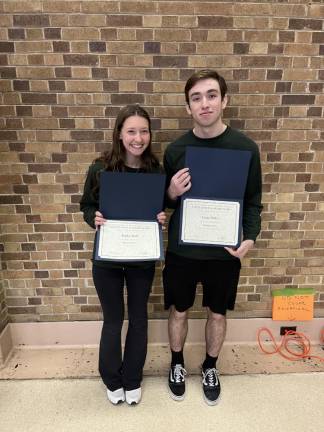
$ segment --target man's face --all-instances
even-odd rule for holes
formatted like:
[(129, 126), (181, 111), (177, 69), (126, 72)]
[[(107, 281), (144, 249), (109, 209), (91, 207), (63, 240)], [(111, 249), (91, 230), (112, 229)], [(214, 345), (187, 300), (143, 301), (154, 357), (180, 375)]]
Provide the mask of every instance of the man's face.
[(227, 96), (225, 95), (223, 101), (221, 98), (221, 94), (219, 84), (215, 79), (209, 78), (198, 81), (189, 91), (189, 105), (186, 106), (188, 114), (191, 115), (196, 126), (205, 127), (210, 127), (216, 125), (221, 122), (222, 114), (222, 110), (226, 107), (227, 101)]

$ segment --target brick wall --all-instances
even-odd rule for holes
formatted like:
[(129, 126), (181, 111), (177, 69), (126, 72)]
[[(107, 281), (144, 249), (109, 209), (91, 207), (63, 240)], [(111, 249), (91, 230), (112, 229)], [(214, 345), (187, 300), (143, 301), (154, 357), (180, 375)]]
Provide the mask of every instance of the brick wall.
[(5, 295), (3, 282), (4, 281), (0, 280), (0, 334), (5, 327), (8, 321), (9, 317), (8, 318), (8, 313), (5, 301)]
[[(271, 289), (289, 287), (315, 287), (316, 316), (324, 316), (324, 215), (323, 68), (324, 38), (323, 27), (324, 7), (320, 1), (293, 0), (284, 2), (270, 1), (56, 1), (31, 1), (0, 1), (0, 55), (1, 95), (0, 144), (2, 152), (0, 180), (3, 257), (3, 274), (6, 286), (5, 299), (11, 321), (96, 320), (100, 318), (100, 309), (92, 282), (90, 261), (93, 233), (82, 220), (78, 204), (87, 167), (97, 154), (109, 145), (114, 117), (120, 106), (130, 102), (138, 102), (147, 107), (154, 120), (154, 149), (161, 156), (166, 145), (192, 124), (184, 109), (183, 87), (185, 80), (197, 68), (214, 67), (227, 78), (230, 91), (230, 104), (226, 111), (226, 121), (252, 137), (260, 147), (263, 165), (264, 195), (263, 229), (255, 248), (244, 261), (236, 309), (230, 317), (271, 317)], [(149, 307), (151, 319), (163, 316), (161, 278), (159, 264)], [(0, 287), (0, 323), (6, 320), (3, 291)], [(200, 295), (190, 316), (203, 316), (199, 303)]]

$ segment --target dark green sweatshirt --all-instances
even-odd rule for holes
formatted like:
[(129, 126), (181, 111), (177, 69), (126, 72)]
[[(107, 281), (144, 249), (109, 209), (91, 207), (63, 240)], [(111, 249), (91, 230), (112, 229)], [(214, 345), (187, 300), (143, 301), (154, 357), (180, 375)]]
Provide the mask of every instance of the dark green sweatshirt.
[[(96, 194), (93, 191), (99, 180), (100, 171), (103, 171), (104, 167), (103, 162), (94, 162), (89, 168), (85, 182), (83, 195), (80, 201), (80, 211), (83, 212), (83, 217), (86, 223), (91, 227), (95, 229), (94, 219), (96, 210), (99, 210), (99, 189)], [(96, 260), (93, 257), (93, 262), (96, 266), (113, 268), (130, 267), (139, 267), (146, 268), (155, 265), (155, 261), (148, 261), (124, 262), (119, 262)], [(144, 173), (145, 171), (141, 169), (137, 169), (126, 167), (126, 172), (135, 173)], [(162, 167), (158, 167), (151, 172), (154, 173), (162, 173)]]
[[(164, 155), (164, 167), (167, 177), (166, 187), (168, 188), (172, 177), (177, 171), (185, 167), (184, 163), (186, 147), (191, 146), (251, 151), (251, 158), (243, 204), (243, 240), (250, 239), (255, 240), (260, 231), (261, 221), (260, 213), (262, 209), (261, 200), (262, 189), (261, 172), (259, 149), (255, 142), (237, 130), (227, 127), (225, 131), (217, 137), (204, 139), (195, 136), (192, 130), (189, 131), (168, 146)], [(175, 201), (167, 199), (167, 207), (175, 209), (170, 219), (168, 235), (168, 251), (181, 256), (197, 259), (237, 259), (231, 255), (222, 247), (218, 247), (187, 245), (179, 244), (180, 204), (180, 197)]]

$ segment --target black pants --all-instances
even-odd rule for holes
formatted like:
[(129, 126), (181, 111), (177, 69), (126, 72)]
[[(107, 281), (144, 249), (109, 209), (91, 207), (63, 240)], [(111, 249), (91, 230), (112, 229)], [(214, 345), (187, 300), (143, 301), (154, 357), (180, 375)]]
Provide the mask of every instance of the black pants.
[[(143, 369), (147, 352), (147, 303), (154, 276), (155, 267), (144, 268), (104, 268), (93, 265), (93, 279), (101, 305), (104, 319), (101, 336), (99, 352), (99, 371), (102, 379), (109, 390), (114, 391), (121, 387), (129, 391), (139, 387), (142, 379)], [(126, 281), (129, 324), (125, 344), (124, 355), (122, 358), (121, 333), (124, 318), (124, 301), (123, 294), (124, 280)]]

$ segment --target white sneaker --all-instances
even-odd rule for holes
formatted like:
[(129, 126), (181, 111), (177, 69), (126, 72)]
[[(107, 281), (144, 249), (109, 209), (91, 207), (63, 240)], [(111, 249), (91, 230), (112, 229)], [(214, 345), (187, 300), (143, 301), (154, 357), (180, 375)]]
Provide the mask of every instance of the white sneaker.
[(114, 391), (109, 391), (111, 390), (107, 389), (107, 396), (110, 402), (115, 405), (119, 404), (125, 401), (125, 393), (123, 388), (120, 388)]
[(141, 387), (138, 388), (133, 390), (127, 391), (125, 391), (126, 402), (130, 405), (135, 405), (139, 403), (141, 399)]

